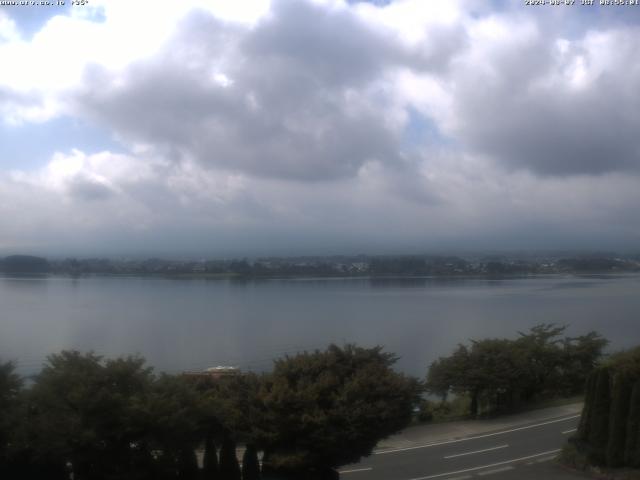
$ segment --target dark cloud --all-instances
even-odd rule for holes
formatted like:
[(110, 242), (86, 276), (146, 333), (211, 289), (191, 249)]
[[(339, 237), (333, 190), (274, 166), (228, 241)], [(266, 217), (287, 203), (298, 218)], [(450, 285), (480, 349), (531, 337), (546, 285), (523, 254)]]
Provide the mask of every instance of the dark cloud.
[(391, 127), (385, 117), (391, 98), (375, 84), (389, 67), (410, 63), (421, 69), (442, 67), (445, 53), (460, 46), (453, 38), (458, 34), (444, 29), (434, 33), (438, 41), (426, 49), (408, 50), (391, 34), (372, 29), (347, 8), (333, 10), (306, 2), (276, 1), (270, 16), (250, 31), (244, 31), (202, 12), (192, 12), (180, 26), (178, 35), (171, 39), (163, 53), (154, 59), (137, 63), (118, 79), (96, 68), (87, 78), (87, 85), (104, 85), (101, 89), (89, 88), (78, 97), (79, 109), (115, 129), (120, 135), (133, 141), (153, 144), (171, 157), (192, 156), (204, 164), (240, 171), (253, 175), (313, 181), (352, 177), (366, 161), (398, 162), (401, 132)]
[(640, 84), (640, 70), (627, 67), (640, 63), (640, 53), (632, 46), (640, 34), (640, 30), (634, 28), (594, 34), (569, 44), (564, 52), (555, 43), (556, 38), (537, 36), (526, 45), (527, 54), (523, 54), (523, 44), (506, 45), (487, 54), (482, 65), (471, 63), (456, 73), (454, 96), (458, 138), (471, 150), (492, 156), (508, 168), (522, 168), (544, 175), (600, 174), (615, 171), (637, 171), (640, 167), (640, 118), (637, 113), (640, 108), (640, 98), (634, 86)]
[(115, 192), (107, 185), (97, 180), (81, 174), (77, 174), (69, 179), (67, 182), (67, 192), (75, 199), (81, 201), (95, 201), (104, 200), (114, 195)]

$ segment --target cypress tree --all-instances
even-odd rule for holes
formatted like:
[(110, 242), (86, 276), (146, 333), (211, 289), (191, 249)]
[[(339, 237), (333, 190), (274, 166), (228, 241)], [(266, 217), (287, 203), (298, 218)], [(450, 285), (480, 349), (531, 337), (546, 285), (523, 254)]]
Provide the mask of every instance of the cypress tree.
[(607, 465), (613, 467), (619, 467), (624, 464), (625, 446), (627, 431), (627, 421), (629, 414), (630, 401), (632, 386), (628, 377), (623, 374), (618, 374), (614, 377), (609, 420), (609, 435), (607, 448), (606, 461)]
[(626, 442), (624, 456), (625, 465), (636, 468), (640, 468), (640, 381), (636, 381), (631, 394), (629, 413), (627, 420)]
[(243, 480), (260, 480), (260, 470), (258, 458), (257, 454), (257, 450), (254, 445), (248, 444), (245, 451), (243, 456), (242, 469), (242, 476)]
[(219, 470), (220, 474), (219, 478), (223, 480), (241, 480), (241, 473), (238, 461), (236, 455), (236, 445), (229, 435), (225, 435), (220, 452)]
[(178, 457), (178, 480), (197, 480), (199, 472), (196, 455), (194, 449), (186, 448), (181, 450)]
[(586, 383), (585, 401), (579, 425), (577, 436), (582, 441), (587, 441), (589, 434), (589, 430), (593, 408), (593, 404), (595, 397), (595, 389), (597, 374), (597, 372), (592, 372), (588, 377)]
[(203, 480), (213, 480), (219, 478), (219, 469), (216, 448), (213, 438), (213, 435), (209, 434), (205, 440), (205, 446), (203, 462)]
[(611, 398), (610, 391), (610, 373), (609, 368), (604, 367), (599, 370), (596, 382), (596, 386), (589, 430), (588, 442), (590, 447), (592, 461), (599, 464), (605, 464), (609, 430), (609, 422)]

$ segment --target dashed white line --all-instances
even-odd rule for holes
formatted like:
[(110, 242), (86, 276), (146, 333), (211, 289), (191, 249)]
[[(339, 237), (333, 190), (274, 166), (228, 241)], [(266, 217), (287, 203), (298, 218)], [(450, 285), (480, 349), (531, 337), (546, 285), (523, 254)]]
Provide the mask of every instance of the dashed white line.
[(373, 452), (374, 455), (379, 455), (425, 448), (473, 440), (495, 436), (538, 427), (570, 420), (581, 417), (579, 415), (575, 415), (569, 417), (558, 419), (548, 421), (532, 425), (515, 428), (498, 432), (491, 433), (458, 439), (432, 443), (409, 447), (386, 450)]
[(447, 456), (443, 457), (446, 459), (450, 459), (459, 457), (464, 456), (481, 453), (492, 451), (500, 449), (508, 448), (509, 445), (505, 444), (506, 445), (502, 445), (498, 446), (475, 451), (462, 453)]
[(371, 471), (372, 469), (372, 467), (366, 467), (368, 468), (364, 468), (345, 470), (339, 471), (340, 474), (354, 473), (358, 472)]
[(528, 463), (525, 465), (533, 465), (549, 461), (553, 460), (557, 457), (554, 455), (553, 456), (543, 457)]
[(527, 456), (486, 465), (482, 466), (474, 467), (456, 471), (420, 477), (413, 478), (410, 480), (426, 480), (465, 473), (486, 469), (499, 466), (531, 459), (534, 458), (554, 454), (560, 452), (560, 449), (553, 450), (544, 452)]
[(481, 472), (478, 473), (479, 476), (483, 476), (493, 474), (500, 473), (506, 471), (512, 470), (515, 468), (512, 466), (507, 466), (499, 468), (498, 468)]
[(560, 432), (563, 434), (567, 434), (572, 433), (577, 431), (577, 428), (572, 428), (574, 429), (570, 429), (565, 431)]

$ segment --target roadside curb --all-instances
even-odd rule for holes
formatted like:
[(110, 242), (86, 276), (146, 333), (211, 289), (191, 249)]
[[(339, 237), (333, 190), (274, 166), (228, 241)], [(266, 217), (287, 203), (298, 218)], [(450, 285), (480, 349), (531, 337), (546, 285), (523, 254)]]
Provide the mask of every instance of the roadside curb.
[(443, 423), (412, 426), (380, 442), (372, 454), (381, 454), (395, 450), (420, 448), (434, 443), (456, 441), (475, 436), (490, 434), (502, 431), (548, 421), (552, 421), (571, 416), (580, 414), (582, 410), (582, 402), (558, 407), (554, 407), (516, 414), (507, 415), (490, 419), (467, 420)]

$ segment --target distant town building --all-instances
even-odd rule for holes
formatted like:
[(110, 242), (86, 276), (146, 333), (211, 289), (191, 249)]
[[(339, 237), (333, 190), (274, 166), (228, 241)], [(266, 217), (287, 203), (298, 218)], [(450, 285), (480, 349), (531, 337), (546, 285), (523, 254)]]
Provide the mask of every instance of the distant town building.
[(241, 371), (238, 367), (232, 366), (217, 366), (208, 368), (202, 371), (191, 371), (183, 372), (183, 375), (194, 378), (212, 379), (215, 380), (226, 377), (232, 377), (241, 375)]

